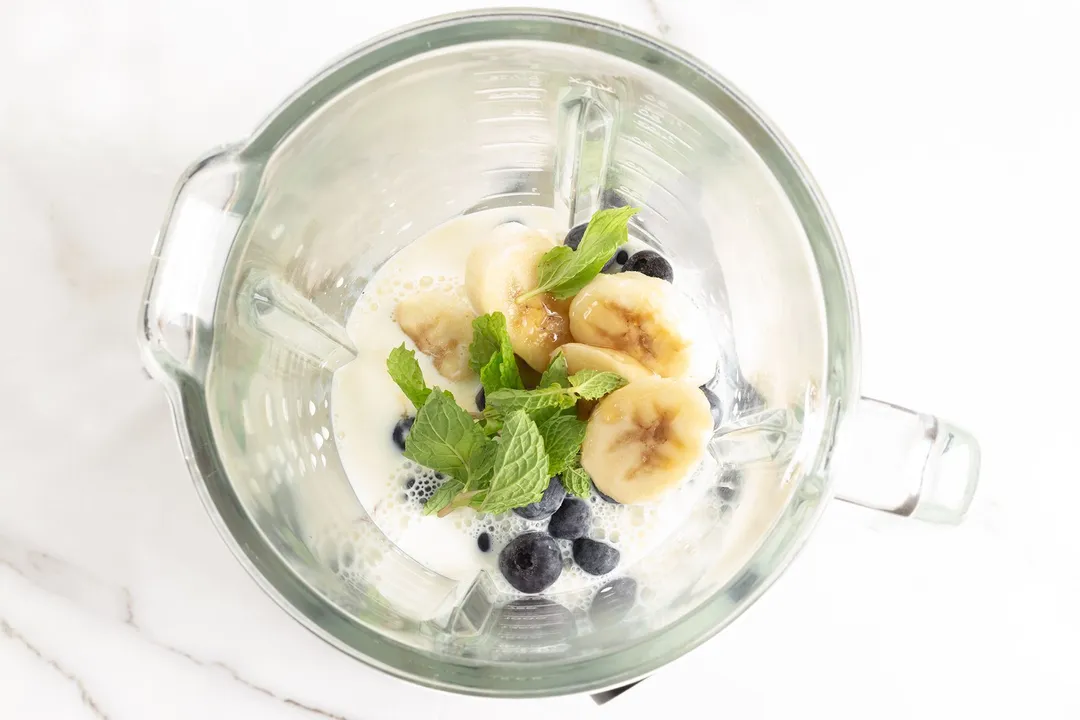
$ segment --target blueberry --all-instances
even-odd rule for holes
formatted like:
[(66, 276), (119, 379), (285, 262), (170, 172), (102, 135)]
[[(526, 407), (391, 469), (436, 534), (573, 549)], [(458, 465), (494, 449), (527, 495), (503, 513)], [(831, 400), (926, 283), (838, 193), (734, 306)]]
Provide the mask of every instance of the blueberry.
[(618, 505), (621, 503), (602, 492), (594, 483), (592, 487), (593, 492), (605, 502)]
[(486, 404), (486, 397), (485, 392), (482, 386), (477, 392), (475, 398), (475, 402), (476, 406), (479, 411), (484, 411)]
[(591, 518), (591, 512), (587, 503), (579, 499), (567, 498), (553, 515), (548, 526), (548, 532), (555, 538), (572, 540), (578, 538), (584, 537), (587, 533)]
[(550, 516), (559, 508), (566, 496), (566, 492), (559, 477), (555, 476), (550, 481), (540, 501), (513, 509), (514, 513), (528, 520), (541, 520)]
[(588, 223), (583, 223), (576, 226), (569, 231), (564, 239), (563, 244), (574, 250), (577, 250), (586, 230)]
[(655, 277), (673, 283), (674, 274), (671, 264), (658, 253), (652, 250), (642, 250), (630, 257), (624, 267), (624, 271), (639, 272), (648, 276)]
[(520, 535), (512, 540), (504, 547), (499, 556), (499, 569), (510, 585), (521, 592), (531, 594), (540, 592), (552, 585), (560, 576), (562, 569), (562, 558), (555, 540), (546, 534), (538, 531)]
[(488, 552), (491, 548), (491, 535), (487, 532), (482, 532), (477, 539), (477, 545), (481, 552)]
[(620, 249), (615, 254), (602, 268), (602, 273), (612, 274), (616, 274), (623, 271), (624, 267), (630, 256), (626, 250)]
[(718, 396), (705, 386), (701, 386), (701, 390), (709, 402), (713, 421), (714, 429), (719, 428), (722, 420), (722, 408)]
[(392, 432), (393, 442), (398, 446), (401, 451), (405, 450), (406, 439), (415, 420), (415, 416), (408, 416), (401, 419), (395, 426)]
[(587, 573), (594, 575), (601, 575), (611, 572), (619, 564), (620, 554), (618, 550), (611, 546), (601, 542), (587, 538), (579, 538), (573, 541), (572, 552), (574, 560), (581, 569)]
[(623, 577), (614, 580), (602, 587), (593, 598), (589, 610), (589, 615), (594, 624), (600, 626), (608, 626), (619, 622), (629, 613), (636, 601), (637, 591), (637, 582), (631, 578)]

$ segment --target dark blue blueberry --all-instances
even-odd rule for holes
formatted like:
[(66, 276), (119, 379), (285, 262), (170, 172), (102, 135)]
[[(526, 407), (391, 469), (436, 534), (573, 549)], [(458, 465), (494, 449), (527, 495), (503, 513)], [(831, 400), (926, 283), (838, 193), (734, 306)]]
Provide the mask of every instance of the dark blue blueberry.
[(722, 421), (722, 408), (718, 396), (705, 386), (701, 386), (701, 390), (709, 402), (714, 426), (714, 429), (719, 428)]
[(477, 392), (475, 398), (475, 402), (476, 406), (479, 411), (484, 411), (486, 404), (486, 397), (485, 392), (482, 386)]
[(628, 251), (620, 248), (615, 254), (602, 268), (602, 273), (612, 274), (616, 274), (623, 271), (625, 264), (630, 257)]
[(556, 538), (572, 540), (583, 537), (587, 534), (591, 518), (591, 512), (587, 503), (579, 499), (567, 498), (553, 515), (548, 526), (548, 533)]
[(579, 538), (573, 541), (572, 552), (574, 560), (581, 569), (587, 573), (594, 575), (602, 575), (613, 571), (618, 565), (620, 558), (620, 552), (610, 545), (588, 538)]
[(562, 569), (562, 558), (555, 540), (545, 533), (533, 532), (520, 535), (509, 542), (499, 554), (499, 569), (510, 585), (520, 592), (532, 594), (541, 592), (552, 585), (560, 576)]
[(576, 226), (569, 231), (565, 237), (563, 244), (574, 250), (577, 250), (586, 230), (588, 223), (583, 223)]
[(653, 250), (642, 250), (632, 255), (623, 267), (623, 271), (638, 272), (648, 276), (655, 277), (672, 283), (674, 276), (672, 265), (662, 256)]
[(555, 476), (550, 481), (540, 501), (513, 509), (514, 513), (528, 520), (541, 520), (551, 516), (561, 505), (566, 496), (566, 492), (559, 477)]
[(593, 598), (589, 610), (589, 615), (594, 624), (601, 626), (613, 625), (623, 619), (629, 612), (636, 602), (637, 590), (637, 582), (631, 578), (623, 577), (614, 580), (602, 587)]
[(395, 426), (392, 433), (393, 442), (398, 446), (401, 451), (405, 451), (406, 439), (412, 426), (415, 421), (415, 417), (411, 416), (407, 416), (399, 421)]
[(487, 532), (482, 532), (477, 539), (477, 545), (481, 552), (488, 552), (491, 548), (491, 535)]
[(592, 487), (593, 492), (605, 502), (617, 505), (621, 503), (602, 492), (594, 483)]

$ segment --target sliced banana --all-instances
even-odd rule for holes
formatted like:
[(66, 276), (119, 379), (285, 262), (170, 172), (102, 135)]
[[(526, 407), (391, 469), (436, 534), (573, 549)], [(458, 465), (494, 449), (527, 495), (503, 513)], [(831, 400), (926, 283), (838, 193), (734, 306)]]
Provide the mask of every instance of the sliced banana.
[(618, 274), (600, 274), (573, 299), (570, 309), (570, 330), (577, 342), (613, 349), (628, 354), (650, 370), (663, 377), (678, 378), (700, 385), (712, 378), (715, 372), (717, 355), (708, 324), (701, 311), (670, 283), (635, 272), (626, 272)]
[(702, 459), (713, 427), (708, 401), (698, 387), (683, 381), (654, 377), (633, 381), (601, 400), (588, 422), (581, 458), (582, 465), (601, 492), (623, 504), (632, 504), (652, 501), (681, 483)]
[(473, 374), (469, 366), (469, 347), (473, 334), (472, 323), (476, 316), (469, 304), (465, 299), (454, 293), (440, 290), (432, 290), (407, 297), (399, 302), (395, 310), (395, 318), (401, 328), (421, 352), (429, 356), (438, 372), (448, 379), (454, 381), (462, 380)]
[(603, 372), (614, 372), (629, 381), (652, 377), (654, 373), (630, 356), (618, 351), (605, 348), (600, 348), (580, 343), (568, 343), (553, 351), (552, 357), (561, 350), (566, 360), (568, 371), (571, 375), (582, 370), (595, 370)]
[(569, 301), (557, 301), (547, 292), (518, 305), (516, 297), (537, 287), (537, 265), (542, 255), (555, 246), (554, 238), (517, 224), (505, 224), (495, 228), (489, 238), (475, 247), (467, 260), (465, 280), (466, 291), (475, 311), (480, 314), (501, 312), (506, 316), (509, 334), (514, 351), (530, 366), (539, 372), (545, 369), (553, 350), (571, 339), (568, 313)]

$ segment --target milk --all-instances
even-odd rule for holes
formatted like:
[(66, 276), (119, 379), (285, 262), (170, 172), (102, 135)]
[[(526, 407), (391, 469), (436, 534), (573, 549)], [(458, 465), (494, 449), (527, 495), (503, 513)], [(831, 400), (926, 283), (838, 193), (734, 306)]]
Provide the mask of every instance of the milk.
[[(411, 294), (437, 289), (464, 295), (465, 264), (471, 250), (500, 224), (515, 221), (561, 238), (566, 229), (557, 226), (552, 209), (530, 207), (492, 209), (457, 218), (437, 227), (395, 254), (374, 274), (348, 319), (347, 331), (358, 351), (356, 359), (335, 374), (332, 391), (332, 419), (340, 456), (356, 497), (381, 531), (416, 562), (449, 579), (466, 585), (485, 570), (499, 590), (516, 595), (496, 567), (499, 550), (519, 533), (546, 529), (548, 520), (527, 521), (512, 513), (492, 517), (464, 507), (443, 518), (422, 515), (423, 499), (441, 482), (433, 473), (406, 460), (392, 440), (392, 431), (400, 419), (416, 411), (386, 372), (386, 359), (392, 349), (404, 343), (407, 348), (417, 348), (394, 321), (395, 304)], [(590, 537), (613, 545), (621, 552), (621, 563), (613, 574), (598, 579), (579, 570), (570, 559), (570, 541), (558, 541), (564, 555), (564, 571), (546, 595), (590, 597), (589, 590), (631, 570), (636, 560), (664, 542), (698, 502), (718, 502), (715, 493), (707, 493), (716, 476), (716, 464), (708, 456), (689, 480), (658, 502), (643, 507), (608, 504), (594, 494), (589, 500), (593, 518)], [(428, 385), (449, 390), (464, 409), (474, 411), (479, 382), (477, 378), (452, 383), (438, 373), (430, 359), (417, 351), (417, 357)], [(492, 548), (486, 553), (478, 549), (477, 538), (482, 531), (491, 534)]]

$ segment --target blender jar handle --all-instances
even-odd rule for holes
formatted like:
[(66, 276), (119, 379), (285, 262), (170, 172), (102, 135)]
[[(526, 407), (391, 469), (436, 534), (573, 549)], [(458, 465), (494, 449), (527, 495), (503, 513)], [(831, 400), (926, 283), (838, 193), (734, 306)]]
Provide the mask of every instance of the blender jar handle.
[(862, 398), (842, 425), (830, 463), (838, 498), (861, 506), (938, 523), (955, 524), (960, 522), (971, 503), (977, 483), (980, 460), (979, 446), (970, 434), (938, 418), (869, 398)]
[(170, 375), (176, 372), (195, 374), (204, 360), (213, 326), (214, 311), (230, 251), (247, 209), (243, 167), (234, 147), (226, 147), (206, 154), (183, 173), (176, 186), (164, 223), (155, 240), (148, 279), (140, 307), (139, 339), (144, 365), (150, 374), (162, 379), (160, 372)]

